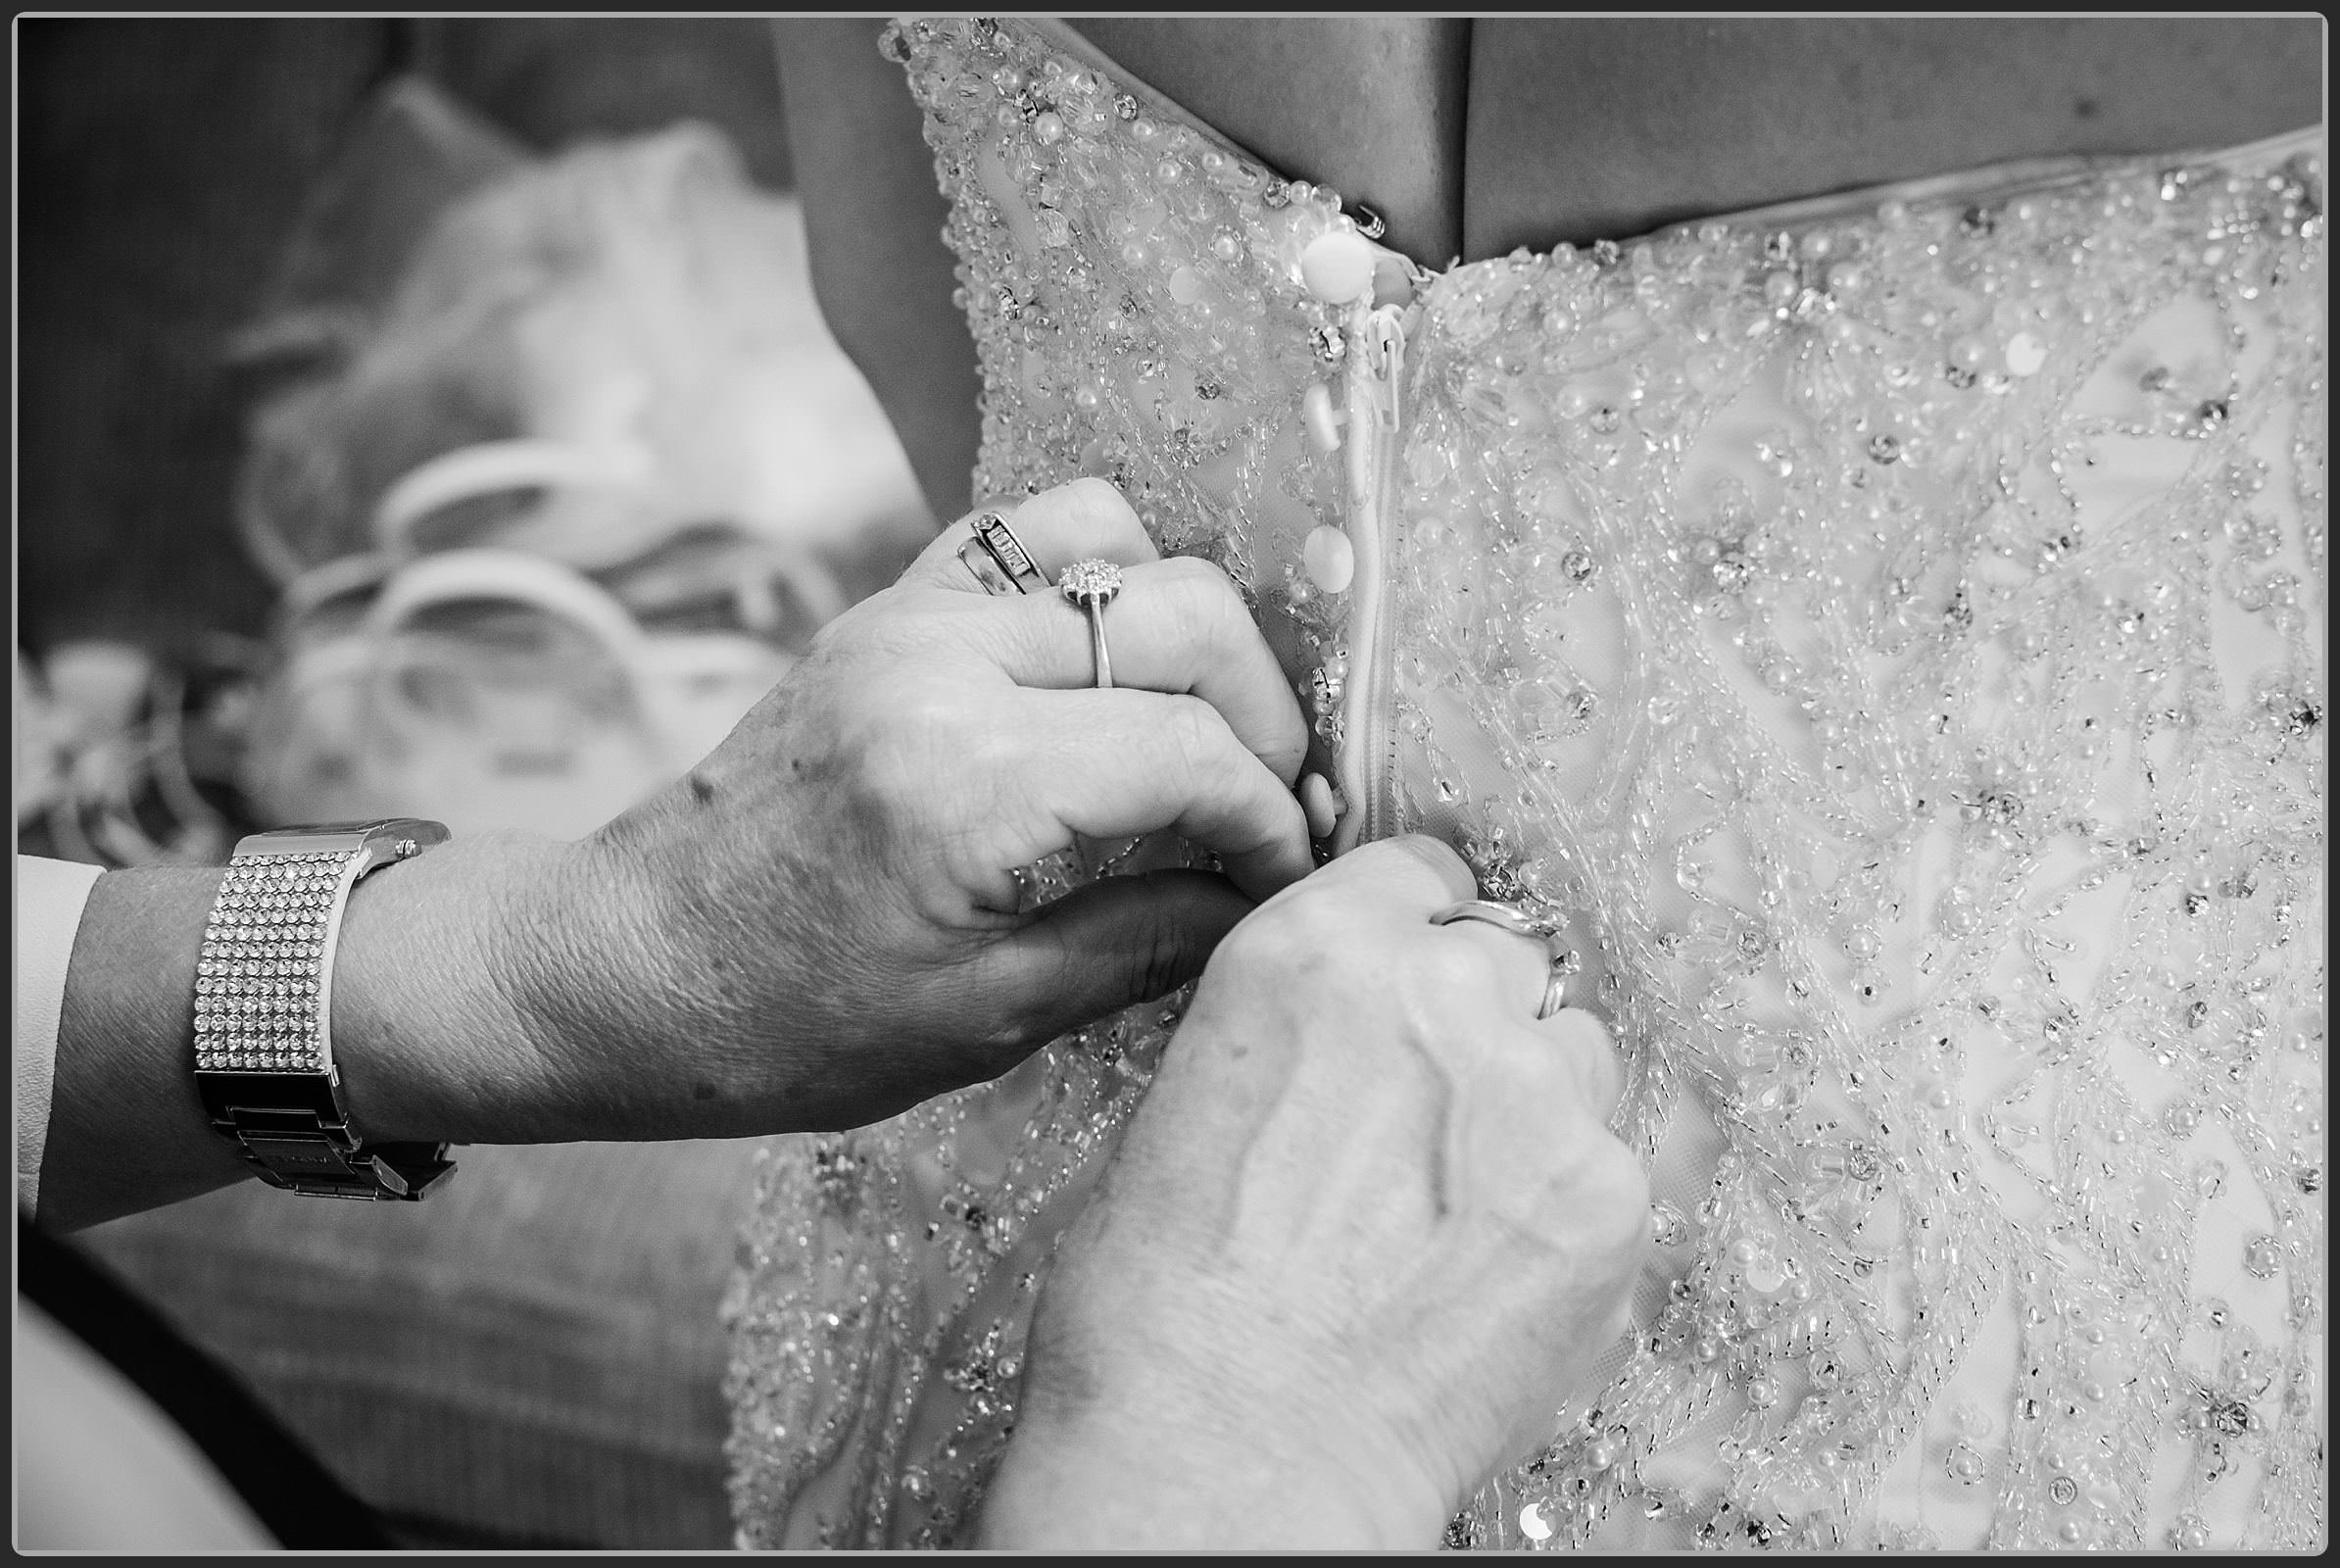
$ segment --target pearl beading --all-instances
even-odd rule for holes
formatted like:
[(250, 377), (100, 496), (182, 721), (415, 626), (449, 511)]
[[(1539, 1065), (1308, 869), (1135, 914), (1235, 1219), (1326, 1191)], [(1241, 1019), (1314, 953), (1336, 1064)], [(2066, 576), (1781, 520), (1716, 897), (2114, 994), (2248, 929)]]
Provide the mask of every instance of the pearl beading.
[[(1864, 207), (1734, 220), (1413, 276), (1392, 572), (1402, 823), (1445, 831), (1471, 856), (1488, 895), (1539, 903), (1578, 933), (1633, 1071), (1619, 1128), (1653, 1164), (1653, 1252), (1633, 1333), (1535, 1464), (1498, 1480), (1448, 1530), (1451, 1545), (2300, 1546), (2321, 1532), (2320, 1407), (2324, 514), (2321, 166), (2295, 148), (1914, 187)], [(1281, 181), (1021, 21), (902, 23), (886, 34), (925, 112), (986, 384), (979, 490), (999, 494), (1099, 471), (1129, 490), (1163, 549), (1209, 555), (1244, 587), (1326, 740), (1338, 746), (1351, 632), (1324, 534), (1348, 520), (1333, 386), (1360, 352), (1358, 306), (1310, 291), (1309, 246), (1356, 227), (1332, 193)], [(744, 1545), (941, 1544), (960, 1537), (1010, 1422), (1030, 1291), (1179, 1014), (1142, 1008), (1052, 1046), (1001, 1085), (771, 1157), (733, 1298), (734, 1494)], [(1097, 872), (1068, 856), (1034, 871), (1036, 901)]]

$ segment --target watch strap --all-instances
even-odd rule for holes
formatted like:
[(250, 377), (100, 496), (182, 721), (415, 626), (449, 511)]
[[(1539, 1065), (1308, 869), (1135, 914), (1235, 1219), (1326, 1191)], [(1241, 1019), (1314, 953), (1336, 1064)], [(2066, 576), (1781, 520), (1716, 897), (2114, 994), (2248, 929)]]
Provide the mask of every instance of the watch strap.
[(331, 979), (341, 918), (351, 890), (363, 876), (445, 841), (443, 825), (412, 817), (360, 823), (322, 824), (249, 835), (237, 844), (204, 935), (194, 998), (195, 1081), (208, 1117), (271, 1185), (305, 1195), (368, 1200), (417, 1200), (455, 1168), (442, 1143), (365, 1143), (345, 1106), (331, 1041)]

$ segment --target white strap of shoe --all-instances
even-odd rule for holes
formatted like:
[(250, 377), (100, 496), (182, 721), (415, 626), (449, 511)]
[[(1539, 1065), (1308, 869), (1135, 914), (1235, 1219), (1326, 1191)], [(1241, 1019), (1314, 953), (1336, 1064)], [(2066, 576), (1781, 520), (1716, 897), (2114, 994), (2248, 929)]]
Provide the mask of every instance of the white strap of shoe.
[(374, 509), (370, 527), (378, 552), (395, 562), (414, 554), (413, 535), (419, 522), (451, 506), (482, 496), (532, 489), (554, 490), (579, 488), (632, 491), (644, 489), (655, 472), (655, 460), (647, 449), (631, 441), (594, 444), (531, 437), (478, 443), (446, 452), (410, 470), (386, 490)]

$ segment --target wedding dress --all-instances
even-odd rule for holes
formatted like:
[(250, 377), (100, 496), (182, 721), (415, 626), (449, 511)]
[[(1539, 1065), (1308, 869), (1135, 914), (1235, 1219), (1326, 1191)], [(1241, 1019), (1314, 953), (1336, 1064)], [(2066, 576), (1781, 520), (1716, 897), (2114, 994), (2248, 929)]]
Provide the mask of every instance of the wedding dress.
[[(2319, 133), (2202, 156), (2000, 168), (1432, 272), (1367, 243), (1332, 192), (1282, 179), (1050, 23), (955, 19), (898, 24), (884, 36), (925, 113), (985, 380), (978, 494), (1014, 494), (1097, 472), (1124, 487), (1165, 552), (1207, 555), (1241, 584), (1312, 712), (1340, 789), (1339, 845), (1420, 829), (1462, 848), (1487, 891), (1565, 919), (1631, 1070), (1617, 1126), (1653, 1173), (1652, 1242), (1633, 1320), (1534, 1463), (1496, 1479), (1448, 1529), (1450, 1546), (2315, 1547), (2323, 1538), (2324, 251)], [(850, 1135), (795, 1140), (768, 1161), (733, 1296), (734, 1505), (745, 1546), (936, 1544), (961, 1540), (1010, 1425), (1027, 1313), (1052, 1245), (1113, 1143), (1180, 1013), (1156, 1004), (1056, 1042), (1006, 1079)], [(1112, 864), (1047, 863), (1034, 900)]]

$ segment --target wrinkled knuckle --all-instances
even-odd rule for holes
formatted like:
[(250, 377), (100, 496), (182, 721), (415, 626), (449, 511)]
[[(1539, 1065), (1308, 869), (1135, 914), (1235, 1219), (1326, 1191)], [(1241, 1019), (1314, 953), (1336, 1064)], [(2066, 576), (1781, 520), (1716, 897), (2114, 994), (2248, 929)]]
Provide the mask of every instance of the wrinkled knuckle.
[(1223, 966), (1242, 977), (1259, 977), (1275, 982), (1320, 965), (1329, 946), (1305, 901), (1294, 901), (1262, 907), (1243, 920), (1221, 944), (1212, 960), (1213, 967)]
[(898, 816), (920, 795), (929, 767), (929, 760), (925, 751), (901, 732), (884, 732), (859, 749), (857, 772), (860, 796), (889, 817)]
[(943, 739), (956, 740), (964, 722), (963, 704), (922, 682), (895, 681), (880, 695), (871, 717), (881, 733), (897, 743), (924, 749)]
[[(1035, 766), (1035, 754), (1030, 739), (1018, 733), (1007, 710), (970, 706), (963, 701), (943, 705), (947, 713), (937, 715), (931, 731), (940, 756), (950, 758), (950, 772), (968, 778), (987, 780), (1023, 773)], [(926, 785), (931, 792), (936, 786), (932, 776)]]
[(852, 744), (859, 756), (859, 770), (868, 789), (881, 800), (899, 807), (926, 800), (933, 795), (938, 760), (950, 756), (957, 769), (978, 774), (985, 761), (980, 735), (968, 736), (961, 709), (941, 695), (914, 683), (888, 683), (888, 688), (872, 692), (877, 700), (859, 707)]
[(1226, 726), (1216, 710), (1199, 698), (1181, 695), (1165, 699), (1161, 734), (1163, 747), (1178, 778), (1196, 788), (1222, 777), (1226, 759)]
[(1164, 559), (1147, 569), (1161, 582), (1177, 592), (1194, 595), (1198, 602), (1203, 596), (1218, 592), (1234, 594), (1233, 581), (1222, 568), (1204, 558), (1194, 556), (1172, 556)]
[(1132, 945), (1123, 956), (1124, 970), (1121, 977), (1126, 996), (1147, 1001), (1164, 996), (1193, 977), (1208, 955), (1198, 951), (1196, 935), (1192, 929), (1172, 920), (1156, 925), (1150, 940)]
[(813, 639), (811, 647), (869, 657), (896, 656), (919, 643), (935, 624), (935, 596), (910, 584), (897, 583), (856, 604), (821, 627)]
[(1477, 892), (1474, 874), (1459, 855), (1443, 842), (1425, 833), (1416, 832), (1379, 842), (1358, 853), (1410, 858), (1451, 890), (1449, 897), (1473, 897)]
[(1169, 616), (1183, 631), (1211, 646), (1219, 646), (1241, 637), (1256, 635), (1256, 629), (1235, 586), (1223, 569), (1209, 562), (1194, 557), (1177, 557), (1162, 562), (1157, 580)]
[(1400, 970), (1409, 995), (1436, 1009), (1450, 1010), (1456, 1004), (1491, 996), (1500, 981), (1493, 957), (1466, 939), (1450, 937), (1446, 940), (1427, 940), (1410, 944)]
[(1086, 475), (1071, 480), (1061, 487), (1059, 492), (1068, 505), (1085, 514), (1102, 518), (1134, 517), (1134, 511), (1121, 491), (1108, 480), (1094, 475)]
[(1503, 1030), (1497, 1038), (1503, 1043), (1487, 1056), (1505, 1090), (1523, 1103), (1540, 1106), (1567, 1105), (1577, 1099), (1577, 1085), (1568, 1063), (1540, 1037), (1527, 1030)]
[(807, 661), (840, 654), (856, 646), (869, 638), (873, 630), (897, 613), (895, 607), (899, 602), (898, 591), (890, 587), (853, 607), (817, 628), (807, 644)]

